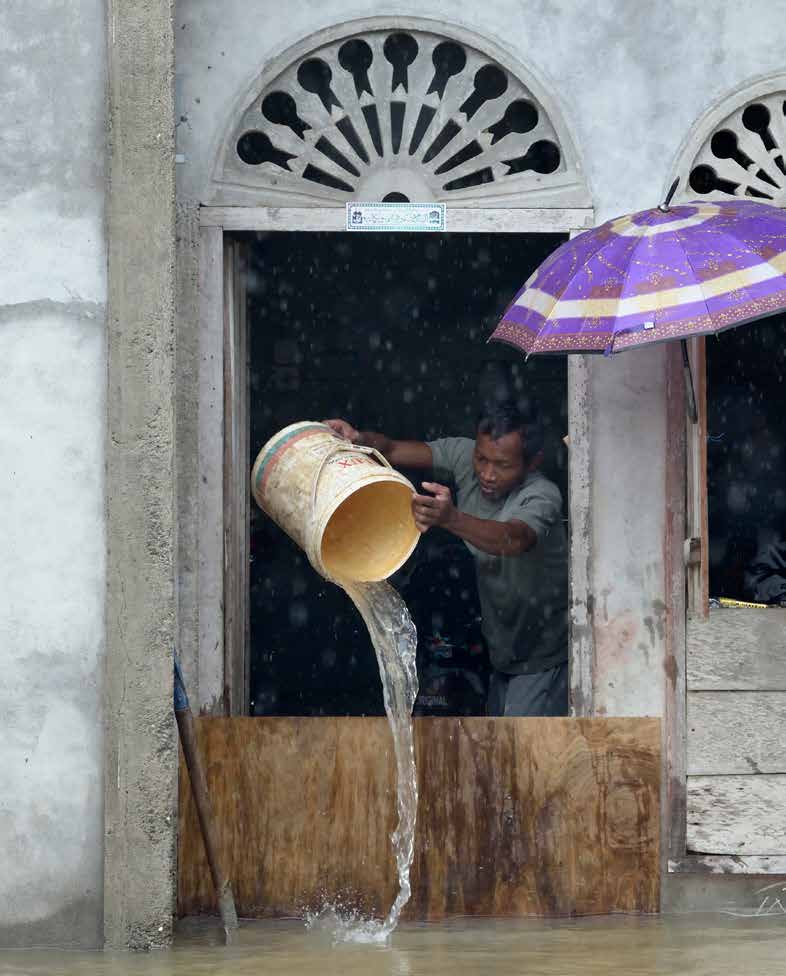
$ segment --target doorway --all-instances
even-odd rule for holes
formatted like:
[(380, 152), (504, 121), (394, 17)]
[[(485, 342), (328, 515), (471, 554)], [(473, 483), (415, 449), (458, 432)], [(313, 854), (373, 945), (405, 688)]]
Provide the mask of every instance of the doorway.
[[(568, 236), (564, 234), (357, 234), (326, 232), (262, 232), (244, 235), (248, 375), (249, 470), (260, 448), (273, 433), (292, 422), (337, 416), (398, 438), (427, 440), (443, 436), (473, 436), (480, 407), (492, 397), (534, 398), (539, 406), (545, 434), (544, 473), (560, 487), (567, 520), (567, 368), (566, 357), (537, 357), (526, 362), (520, 352), (486, 340), (507, 304), (533, 269)], [(252, 503), (249, 513), (248, 656), (250, 677), (249, 711), (253, 715), (384, 715), (381, 688), (364, 626), (342, 591), (318, 577), (296, 545)], [(472, 559), (464, 544), (441, 530), (431, 530), (393, 581), (409, 606), (419, 631), (418, 666), (421, 688), (415, 715), (483, 715), (489, 666), (482, 635)], [(405, 472), (416, 485), (424, 473)]]
[[(342, 212), (208, 209), (203, 213), (201, 265), (204, 387), (224, 394), (216, 412), (204, 409), (206, 457), (200, 486), (206, 515), (223, 499), (224, 509), (201, 523), (213, 534), (204, 568), (223, 567), (223, 606), (202, 604), (200, 619), (224, 619), (224, 713), (198, 718), (199, 741), (211, 760), (208, 779), (220, 826), (219, 843), (243, 916), (290, 916), (332, 901), (375, 915), (390, 903), (396, 878), (388, 841), (395, 824), (395, 768), (389, 730), (379, 702), (360, 700), (380, 683), (365, 633), (362, 638), (366, 677), (351, 675), (345, 646), (336, 639), (322, 660), (329, 634), (312, 624), (310, 607), (325, 598), (302, 588), (321, 583), (291, 542), (248, 504), (249, 465), (264, 440), (289, 422), (338, 414), (403, 437), (472, 432), (484, 375), (495, 378), (508, 370), (517, 395), (536, 385), (553, 454), (545, 465), (566, 499), (567, 460), (562, 439), (570, 426), (574, 539), (572, 600), (583, 605), (589, 465), (585, 371), (582, 359), (533, 359), (484, 340), (523, 280), (588, 214), (572, 212), (457, 211), (447, 236), (345, 235)], [(660, 733), (658, 720), (633, 718), (495, 719), (464, 713), (450, 700), (429, 702), (413, 721), (419, 800), (409, 919), (437, 919), (451, 914), (511, 915), (658, 910)], [(280, 611), (282, 682), (274, 684), (264, 711), (252, 687), (253, 712), (242, 702), (241, 653), (256, 656), (258, 638), (247, 600), (254, 586), (283, 577), (263, 572), (263, 558), (283, 564), (298, 594), (281, 591), (267, 612)], [(216, 910), (193, 806), (181, 780), (178, 882), (181, 915)], [(593, 644), (580, 632), (570, 650), (579, 674)], [(252, 583), (244, 585), (246, 529), (253, 517)], [(332, 665), (334, 696), (318, 697), (329, 681), (308, 668)], [(215, 635), (205, 630), (203, 661), (215, 661)], [(336, 372), (330, 384), (315, 383), (316, 359), (323, 374)], [(222, 431), (223, 466), (215, 448)], [(598, 804), (597, 795), (614, 797), (614, 803)], [(417, 250), (437, 245), (433, 257)]]

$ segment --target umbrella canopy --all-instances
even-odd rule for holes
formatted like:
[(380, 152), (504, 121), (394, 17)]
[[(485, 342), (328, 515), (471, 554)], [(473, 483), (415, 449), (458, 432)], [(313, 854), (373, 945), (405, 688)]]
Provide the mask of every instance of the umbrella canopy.
[(565, 243), (539, 266), (513, 300), (490, 338), (518, 347), (526, 353), (612, 352), (656, 342), (715, 333), (786, 309), (786, 211), (748, 200), (733, 200), (714, 203), (694, 203), (656, 208), (612, 220)]

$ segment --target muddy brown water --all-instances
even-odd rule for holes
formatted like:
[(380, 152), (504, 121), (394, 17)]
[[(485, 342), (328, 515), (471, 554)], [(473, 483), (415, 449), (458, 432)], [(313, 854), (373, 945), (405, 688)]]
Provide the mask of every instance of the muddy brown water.
[(742, 919), (704, 914), (654, 917), (608, 916), (569, 920), (491, 920), (461, 919), (438, 924), (401, 923), (387, 944), (333, 944), (330, 933), (306, 929), (300, 920), (244, 922), (230, 947), (221, 944), (215, 920), (181, 922), (172, 949), (141, 953), (113, 953), (46, 950), (0, 950), (0, 976), (268, 976), (306, 976), (475, 976), (591, 976), (614, 973), (623, 976), (777, 976), (786, 970), (786, 915)]

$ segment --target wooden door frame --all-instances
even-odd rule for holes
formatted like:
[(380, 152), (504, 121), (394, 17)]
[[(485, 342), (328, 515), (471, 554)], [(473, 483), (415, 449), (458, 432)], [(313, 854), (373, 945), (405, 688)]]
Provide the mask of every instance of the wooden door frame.
[[(240, 291), (242, 287), (242, 247), (225, 237), (226, 233), (248, 231), (345, 231), (345, 208), (201, 207), (200, 212), (199, 306), (200, 340), (199, 627), (198, 669), (209, 676), (210, 687), (223, 687), (223, 697), (202, 710), (215, 714), (248, 715), (249, 661), (247, 650), (248, 586), (248, 417), (242, 406), (247, 395), (247, 350), (245, 316)], [(591, 685), (584, 679), (593, 672), (594, 643), (588, 610), (591, 539), (590, 492), (591, 423), (589, 405), (589, 381), (585, 357), (568, 356), (569, 489), (571, 613), (571, 715), (592, 716)], [(447, 233), (577, 233), (594, 225), (594, 211), (589, 208), (473, 209), (447, 208)]]
[(667, 615), (667, 674), (671, 680), (667, 682), (664, 722), (664, 755), (665, 769), (663, 822), (667, 831), (668, 873), (783, 876), (786, 872), (786, 855), (735, 855), (687, 853), (687, 828), (688, 774), (687, 751), (688, 659), (693, 628), (707, 632), (710, 619), (709, 602), (709, 539), (707, 477), (708, 387), (706, 339), (700, 336), (688, 342), (698, 416), (697, 424), (685, 421), (685, 394), (680, 351), (675, 343), (669, 363), (669, 406), (668, 410), (669, 462), (667, 470), (667, 501), (670, 507), (667, 536), (667, 589), (672, 601), (671, 611)]

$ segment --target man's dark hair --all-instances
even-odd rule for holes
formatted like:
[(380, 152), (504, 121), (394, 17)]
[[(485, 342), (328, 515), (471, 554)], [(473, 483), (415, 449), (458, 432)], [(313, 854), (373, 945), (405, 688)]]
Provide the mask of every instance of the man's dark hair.
[(478, 418), (477, 429), (479, 433), (489, 435), (494, 441), (512, 432), (519, 432), (525, 461), (530, 460), (543, 450), (543, 431), (539, 410), (533, 401), (520, 405), (512, 401), (498, 401), (488, 404), (482, 408)]

